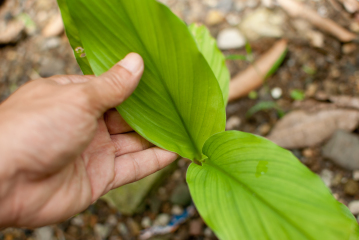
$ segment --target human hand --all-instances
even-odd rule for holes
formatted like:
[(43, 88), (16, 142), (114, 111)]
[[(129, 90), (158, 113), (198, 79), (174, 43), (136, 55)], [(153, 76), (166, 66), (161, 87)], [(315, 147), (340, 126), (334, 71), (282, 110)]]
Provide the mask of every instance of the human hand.
[(63, 221), (84, 210), (95, 201), (110, 190), (138, 180), (161, 169), (175, 160), (178, 155), (153, 146), (133, 131), (116, 110), (112, 109), (123, 102), (136, 88), (144, 69), (142, 58), (137, 54), (131, 53), (122, 61), (100, 77), (88, 76), (55, 76), (51, 78), (32, 81), (22, 87), (0, 106), (0, 227), (14, 226), (19, 227), (37, 227)]

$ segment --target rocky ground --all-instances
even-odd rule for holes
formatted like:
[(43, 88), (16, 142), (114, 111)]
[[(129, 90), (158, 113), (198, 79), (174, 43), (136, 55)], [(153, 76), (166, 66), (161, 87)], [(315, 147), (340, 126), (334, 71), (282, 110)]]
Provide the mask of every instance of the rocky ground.
[[(280, 38), (288, 38), (288, 52), (284, 61), (276, 73), (265, 81), (261, 87), (248, 92), (248, 96), (232, 102), (228, 105), (227, 112), (228, 117), (227, 128), (249, 132), (268, 137), (282, 146), (288, 148), (306, 165), (315, 173), (319, 174), (338, 200), (348, 205), (353, 214), (359, 214), (359, 72), (359, 50), (357, 40), (345, 41), (334, 34), (328, 34), (319, 26), (315, 27), (310, 20), (295, 18), (276, 1), (267, 0), (161, 0), (166, 4), (181, 18), (188, 23), (203, 23), (208, 26), (213, 36), (218, 39), (218, 45), (226, 55), (240, 54), (250, 56), (247, 60), (227, 60), (232, 77), (252, 64), (250, 59), (257, 59), (265, 52)], [(108, 239), (112, 240), (145, 239), (145, 235), (141, 235), (141, 231), (152, 226), (167, 226), (173, 216), (183, 216), (184, 222), (167, 234), (153, 237), (151, 239), (217, 239), (196, 212), (192, 209), (191, 199), (185, 181), (186, 169), (190, 162), (184, 159), (180, 159), (166, 170), (144, 181), (149, 184), (132, 184), (121, 189), (90, 207), (84, 212), (61, 224), (32, 230), (16, 229), (6, 229), (0, 233), (0, 240), (29, 239), (45, 240), (54, 239)], [(64, 33), (55, 0), (0, 0), (0, 102), (4, 100), (20, 86), (30, 80), (60, 74), (81, 74)], [(354, 0), (301, 0), (319, 16), (334, 20), (336, 24), (355, 34), (359, 33), (359, 4)], [(253, 52), (247, 54), (244, 45), (248, 41)]]

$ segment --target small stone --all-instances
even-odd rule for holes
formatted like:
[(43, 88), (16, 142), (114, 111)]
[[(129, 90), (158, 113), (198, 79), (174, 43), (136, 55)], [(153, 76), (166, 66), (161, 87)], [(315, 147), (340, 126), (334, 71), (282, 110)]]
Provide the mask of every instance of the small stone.
[(351, 171), (355, 170), (359, 170), (359, 138), (356, 134), (352, 134), (342, 130), (337, 130), (328, 142), (323, 148), (323, 156), (330, 159), (335, 163), (344, 168)]
[(302, 155), (307, 158), (311, 158), (315, 156), (315, 154), (314, 150), (310, 148), (307, 148), (302, 151)]
[(264, 136), (268, 134), (270, 132), (271, 128), (270, 124), (266, 123), (265, 123), (261, 125), (260, 124), (258, 131), (259, 129), (259, 134), (262, 136)]
[(335, 175), (332, 181), (332, 186), (333, 186), (335, 187), (340, 185), (342, 181), (343, 176), (342, 173), (339, 173)]
[(102, 239), (104, 239), (108, 237), (110, 233), (111, 230), (109, 226), (100, 224), (95, 224), (94, 229), (95, 234)]
[(353, 170), (353, 178), (355, 181), (359, 181), (359, 170), (355, 170), (354, 172)]
[(243, 47), (246, 43), (246, 40), (242, 33), (236, 28), (229, 28), (221, 31), (218, 36), (217, 41), (218, 47), (223, 50), (234, 49)]
[(273, 11), (269, 9), (262, 7), (264, 8), (259, 8), (253, 12), (249, 13), (241, 22), (240, 29), (247, 39), (253, 41), (260, 39), (262, 37), (271, 37), (278, 38), (282, 37), (284, 33), (282, 27), (284, 24), (285, 18), (282, 13)]
[(52, 228), (48, 226), (46, 227), (39, 228), (34, 231), (34, 235), (36, 238), (36, 240), (51, 240), (53, 238), (54, 234), (54, 232)]
[(153, 224), (155, 226), (166, 226), (169, 222), (171, 218), (170, 215), (166, 214), (159, 214), (155, 220)]
[(357, 21), (353, 22), (350, 24), (350, 30), (356, 33), (359, 33), (359, 22), (355, 22)]
[(140, 228), (136, 221), (134, 219), (130, 218), (127, 221), (127, 225), (129, 228), (131, 232), (134, 236), (138, 236), (140, 233)]
[(214, 10), (210, 10), (206, 18), (206, 24), (210, 26), (216, 25), (224, 21), (224, 17), (222, 13), (220, 11)]
[(345, 183), (344, 189), (345, 193), (352, 196), (356, 195), (359, 189), (359, 184), (355, 181), (351, 179), (350, 178), (346, 184)]
[(82, 215), (79, 215), (71, 219), (71, 224), (78, 227), (82, 227), (86, 224), (84, 224), (84, 220)]
[(237, 15), (239, 14), (229, 13), (226, 17), (227, 22), (232, 26), (237, 26), (240, 22), (241, 19), (240, 16)]
[(171, 214), (176, 215), (181, 215), (183, 212), (184, 211), (182, 207), (177, 205), (174, 205), (171, 210)]
[(202, 235), (202, 232), (204, 224), (203, 220), (200, 218), (190, 221), (189, 232), (190, 235), (193, 236), (197, 236)]
[(46, 39), (44, 43), (41, 48), (44, 50), (48, 50), (56, 48), (60, 46), (61, 44), (61, 39), (58, 37), (54, 37)]
[(275, 89), (274, 87), (271, 91), (271, 94), (274, 99), (278, 99), (282, 97), (283, 92), (281, 88), (277, 87)]
[(118, 220), (116, 216), (112, 214), (112, 215), (109, 216), (106, 221), (107, 224), (112, 227), (116, 226), (118, 224)]
[(125, 224), (121, 222), (122, 223), (120, 223), (117, 225), (117, 229), (121, 235), (126, 236), (129, 234), (128, 228), (127, 228)]
[(353, 215), (355, 215), (359, 214), (359, 201), (357, 200), (350, 202), (348, 206), (349, 208), (349, 209)]
[(55, 17), (53, 17), (50, 21), (44, 28), (42, 32), (42, 35), (45, 37), (54, 37), (60, 35), (64, 31), (64, 27), (61, 15), (59, 12)]
[(187, 184), (183, 183), (181, 183), (174, 189), (172, 194), (170, 200), (172, 204), (179, 205), (184, 207), (188, 206), (191, 202), (191, 197)]
[(354, 43), (346, 43), (348, 44), (344, 44), (342, 47), (342, 50), (344, 54), (350, 54), (356, 50), (357, 48), (356, 44)]
[(318, 85), (314, 83), (310, 84), (309, 84), (306, 90), (305, 94), (307, 97), (311, 97), (315, 96), (316, 93), (318, 89)]
[(152, 226), (152, 222), (150, 218), (148, 217), (144, 217), (141, 222), (141, 226), (145, 229), (148, 228)]
[(211, 229), (207, 227), (204, 231), (204, 236), (208, 237), (210, 237), (208, 238), (213, 237), (214, 234), (213, 233)]
[(310, 30), (307, 33), (307, 37), (308, 37), (312, 45), (313, 46), (318, 48), (322, 48), (324, 45), (324, 38), (325, 40), (324, 34), (318, 31)]
[(241, 119), (237, 116), (233, 116), (231, 117), (227, 120), (226, 127), (227, 130), (231, 130), (238, 129), (240, 127), (241, 123)]
[(333, 172), (327, 169), (324, 169), (320, 174), (320, 176), (323, 181), (327, 187), (331, 187), (333, 178), (334, 177)]

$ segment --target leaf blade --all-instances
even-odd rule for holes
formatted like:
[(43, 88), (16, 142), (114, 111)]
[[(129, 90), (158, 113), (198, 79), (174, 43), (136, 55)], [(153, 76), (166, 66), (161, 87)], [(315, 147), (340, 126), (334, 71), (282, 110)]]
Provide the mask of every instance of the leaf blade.
[(267, 239), (297, 239), (328, 239), (332, 240), (349, 239), (350, 233), (357, 237), (358, 226), (355, 219), (346, 207), (334, 199), (319, 177), (311, 172), (298, 161), (289, 151), (282, 149), (264, 138), (245, 133), (232, 131), (217, 134), (210, 138), (204, 146), (203, 151), (209, 157), (202, 167), (192, 163), (187, 174), (187, 178), (192, 196), (199, 211), (207, 223), (216, 233), (220, 239), (254, 239), (258, 240)]
[(184, 23), (179, 19), (165, 6), (153, 0), (114, 1), (78, 0), (67, 1), (67, 2), (78, 29), (91, 66), (96, 75), (101, 75), (130, 52), (137, 52), (143, 57), (146, 68), (140, 84), (132, 96), (117, 108), (123, 117), (137, 132), (156, 145), (190, 159), (201, 160), (205, 158), (201, 150), (204, 143), (210, 136), (225, 129), (225, 112), (222, 94), (217, 80)]
[(189, 29), (194, 37), (200, 50), (207, 61), (211, 67), (220, 85), (225, 103), (228, 103), (229, 90), (230, 74), (228, 69), (226, 65), (226, 58), (217, 46), (217, 42), (211, 35), (208, 29), (203, 25), (199, 26), (195, 24), (190, 24)]

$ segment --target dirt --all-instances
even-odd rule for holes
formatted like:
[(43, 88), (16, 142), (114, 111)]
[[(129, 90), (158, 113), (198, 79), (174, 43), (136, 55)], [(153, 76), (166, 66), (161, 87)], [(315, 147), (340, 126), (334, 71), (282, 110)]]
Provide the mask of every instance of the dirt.
[[(266, 136), (281, 117), (276, 109), (265, 109), (247, 118), (248, 111), (258, 103), (266, 101), (274, 101), (286, 114), (295, 108), (295, 101), (291, 96), (292, 90), (300, 90), (307, 95), (304, 99), (313, 99), (316, 93), (321, 92), (330, 95), (338, 95), (359, 96), (359, 47), (357, 43), (345, 44), (324, 33), (324, 43), (322, 47), (314, 47), (308, 39), (299, 34), (286, 14), (286, 20), (282, 27), (289, 42), (288, 53), (282, 65), (274, 75), (267, 79), (262, 87), (256, 90), (258, 97), (253, 99), (246, 97), (229, 104), (227, 108), (227, 114), (228, 118), (235, 116), (240, 118), (241, 122), (237, 130), (243, 131)], [(46, 38), (41, 35), (41, 31), (46, 25), (58, 12), (55, 0), (30, 0), (20, 1), (10, 0), (6, 1), (0, 0), (0, 21), (8, 21), (15, 18), (21, 13), (26, 13), (36, 25), (36, 29), (32, 34), (25, 33), (14, 43), (0, 45), (0, 102), (4, 100), (19, 87), (29, 81), (42, 77), (48, 77), (55, 74), (81, 74), (65, 35), (54, 36), (50, 38)], [(186, 168), (190, 162), (182, 161), (175, 172), (162, 183), (159, 189), (155, 189), (146, 200), (141, 214), (130, 216), (124, 216), (101, 200), (90, 207), (80, 215), (83, 223), (77, 225), (71, 220), (50, 227), (53, 232), (55, 239), (102, 239), (95, 230), (97, 223), (110, 229), (105, 239), (138, 239), (139, 230), (145, 229), (140, 224), (146, 216), (153, 222), (160, 213), (171, 214), (172, 205), (170, 199), (171, 194), (179, 182), (185, 182)], [(300, 160), (313, 171), (319, 174), (325, 169), (333, 173), (333, 182), (331, 189), (335, 197), (340, 201), (346, 204), (355, 199), (359, 201), (359, 192), (350, 193), (344, 189), (353, 186), (352, 172), (341, 168), (322, 156), (322, 143), (308, 148), (291, 150)], [(348, 29), (354, 29), (352, 25), (359, 24), (359, 13), (350, 14), (335, 0), (306, 1), (309, 6)], [(208, 240), (216, 238), (210, 230), (198, 220), (199, 215), (195, 214), (176, 231), (153, 239), (204, 239)], [(187, 22), (194, 21), (205, 22), (206, 16), (210, 8), (206, 5), (208, 1), (185, 1), (172, 0), (166, 1), (173, 10)], [(8, 229), (0, 233), (0, 240), (23, 239), (39, 239), (36, 234), (36, 230)], [(250, 42), (255, 59), (270, 48), (277, 39), (273, 38), (263, 37), (258, 40)], [(252, 63), (237, 60), (227, 62), (230, 71), (232, 76), (243, 70)], [(228, 10), (225, 14), (237, 14), (241, 18), (249, 12), (254, 11), (262, 5), (259, 1), (252, 1), (254, 7), (246, 7), (240, 11)], [(221, 30), (231, 26), (226, 20), (209, 28), (212, 34), (216, 37)], [(274, 99), (270, 94), (273, 88), (280, 88), (284, 94), (278, 99)], [(224, 55), (235, 54), (246, 54), (246, 50), (242, 49), (224, 51)], [(109, 227), (109, 218), (114, 216), (116, 220), (116, 227)], [(354, 133), (359, 133), (359, 129), (355, 129)], [(238, 0), (233, 2), (246, 2)]]

